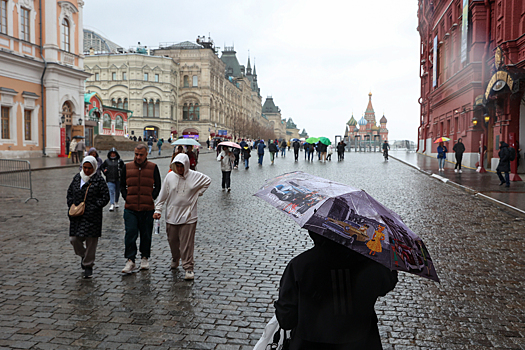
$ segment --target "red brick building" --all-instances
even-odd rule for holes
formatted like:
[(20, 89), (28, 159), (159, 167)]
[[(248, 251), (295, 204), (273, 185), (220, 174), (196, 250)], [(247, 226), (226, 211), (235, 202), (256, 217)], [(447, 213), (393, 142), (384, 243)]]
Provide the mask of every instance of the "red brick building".
[[(421, 108), (418, 151), (430, 155), (437, 155), (437, 145), (432, 142), (440, 136), (449, 137), (448, 148), (452, 155), (452, 146), (461, 137), (466, 148), (463, 164), (474, 167), (479, 160), (480, 141), (486, 148), (484, 168), (495, 169), (499, 160), (498, 155), (499, 141), (504, 141), (518, 148), (518, 143), (525, 146), (525, 0), (419, 0), (418, 15), (418, 29), (421, 39), (421, 58), (420, 62), (421, 94), (419, 101)], [(514, 161), (511, 166), (513, 174), (525, 172), (525, 164), (520, 164), (519, 172)]]

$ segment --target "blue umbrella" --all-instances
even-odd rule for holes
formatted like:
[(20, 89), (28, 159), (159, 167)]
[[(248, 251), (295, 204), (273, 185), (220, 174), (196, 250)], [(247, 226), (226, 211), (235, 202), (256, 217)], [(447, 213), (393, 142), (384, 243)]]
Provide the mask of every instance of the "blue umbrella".
[(294, 139), (291, 139), (291, 141), (298, 141), (300, 140), (296, 138), (292, 138)]

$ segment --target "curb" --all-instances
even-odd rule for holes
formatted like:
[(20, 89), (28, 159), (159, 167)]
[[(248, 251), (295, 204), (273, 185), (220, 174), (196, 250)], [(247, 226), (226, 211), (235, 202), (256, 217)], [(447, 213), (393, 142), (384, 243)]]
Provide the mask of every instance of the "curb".
[(490, 201), (494, 204), (498, 205), (507, 209), (513, 210), (525, 216), (525, 211), (521, 209), (515, 207), (488, 196), (476, 190), (471, 188), (454, 182), (449, 179), (439, 175), (423, 170), (418, 166), (393, 156), (389, 154), (389, 158), (392, 158), (419, 171), (428, 176), (434, 178), (443, 182), (443, 183), (451, 185), (477, 197)]

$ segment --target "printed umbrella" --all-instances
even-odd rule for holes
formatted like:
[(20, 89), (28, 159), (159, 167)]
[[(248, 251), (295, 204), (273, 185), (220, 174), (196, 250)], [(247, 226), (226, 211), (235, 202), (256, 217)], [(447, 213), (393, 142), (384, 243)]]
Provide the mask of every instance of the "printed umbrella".
[(438, 138), (433, 142), (436, 143), (445, 142), (450, 141), (450, 138), (444, 137), (440, 137)]
[(178, 145), (195, 146), (201, 146), (200, 143), (191, 138), (182, 138), (172, 142), (172, 145)]
[(305, 142), (312, 144), (314, 144), (318, 142), (319, 142), (319, 138), (311, 137), (309, 137)]
[(292, 172), (267, 180), (265, 185), (254, 195), (266, 201), (284, 212), (291, 217), (303, 228), (310, 230), (347, 247), (382, 264), (392, 270), (406, 271), (435, 281), (439, 281), (433, 262), (425, 245), (421, 239), (403, 223), (398, 215), (378, 202), (364, 191), (302, 172)]
[(241, 146), (238, 144), (234, 142), (222, 142), (217, 145), (219, 146), (223, 146), (232, 147), (236, 148), (241, 149)]
[(325, 137), (321, 137), (320, 136), (319, 141), (322, 143), (326, 145), (331, 145), (331, 141), (327, 138)]

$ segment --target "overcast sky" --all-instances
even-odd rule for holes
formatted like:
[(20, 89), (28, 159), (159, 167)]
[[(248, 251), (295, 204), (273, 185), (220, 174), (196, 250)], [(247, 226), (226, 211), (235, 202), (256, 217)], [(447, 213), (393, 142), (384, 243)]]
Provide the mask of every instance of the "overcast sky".
[(210, 34), (216, 45), (221, 48), (234, 45), (240, 63), (246, 65), (248, 54), (256, 65), (263, 103), (267, 96), (273, 96), (275, 102), (281, 109), (283, 118), (292, 118), (301, 130), (305, 127), (310, 136), (332, 136), (344, 134), (345, 124), (353, 113), (356, 120), (360, 119), (366, 109), (370, 90), (377, 122), (385, 113), (390, 140), (416, 140), (419, 115), (419, 36), (417, 30), (417, 0), (389, 0), (361, 1), (355, 0), (300, 0), (223, 0), (219, 1), (199, 0), (182, 1), (166, 0), (141, 1), (135, 0), (87, 0), (84, 7), (84, 26), (92, 29), (125, 48), (140, 44), (155, 48), (162, 42), (195, 41), (197, 36)]

